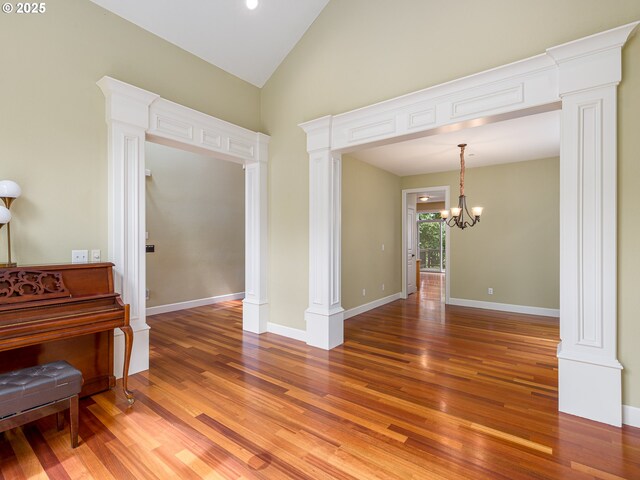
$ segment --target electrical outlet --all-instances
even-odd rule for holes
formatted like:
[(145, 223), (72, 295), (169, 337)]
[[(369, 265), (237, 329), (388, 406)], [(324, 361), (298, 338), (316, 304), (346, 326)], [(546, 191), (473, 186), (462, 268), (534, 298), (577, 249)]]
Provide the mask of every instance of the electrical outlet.
[(383, 282), (382, 287), (382, 291), (386, 290), (385, 289), (385, 285)]
[(88, 250), (72, 250), (72, 263), (87, 263), (88, 261)]
[(95, 249), (91, 250), (91, 261), (94, 262), (100, 262), (101, 260), (101, 251), (98, 249)]
[(147, 289), (145, 289), (145, 299), (148, 300), (150, 299), (150, 291), (147, 287)]
[(363, 289), (362, 292), (362, 296), (366, 296), (366, 289)]
[(494, 293), (494, 291), (492, 287), (489, 287), (487, 291), (487, 292), (489, 295), (493, 295)]
[(384, 242), (381, 246), (381, 250), (384, 251), (385, 251), (385, 246)]

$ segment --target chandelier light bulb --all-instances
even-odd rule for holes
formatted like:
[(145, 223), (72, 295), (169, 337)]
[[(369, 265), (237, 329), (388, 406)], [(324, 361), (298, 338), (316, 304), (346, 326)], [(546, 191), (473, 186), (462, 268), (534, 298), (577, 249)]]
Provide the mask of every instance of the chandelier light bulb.
[(246, 0), (246, 5), (249, 10), (253, 10), (257, 8), (258, 4), (258, 0)]

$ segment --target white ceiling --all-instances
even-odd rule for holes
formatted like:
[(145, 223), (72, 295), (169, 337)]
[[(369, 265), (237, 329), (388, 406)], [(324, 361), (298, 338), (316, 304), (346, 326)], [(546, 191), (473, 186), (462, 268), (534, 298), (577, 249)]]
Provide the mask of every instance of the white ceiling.
[[(428, 203), (445, 202), (445, 190), (438, 190), (436, 191), (423, 192), (417, 194), (417, 203)], [(419, 199), (423, 194), (429, 197), (427, 201), (425, 202)]]
[(465, 153), (465, 162), (467, 168), (553, 157), (559, 155), (560, 143), (560, 111), (549, 112), (493, 123), (457, 131), (429, 136), (403, 142), (358, 151), (351, 153), (353, 157), (400, 176), (456, 170), (460, 167), (458, 143), (468, 143)]
[(330, 0), (260, 0), (258, 7), (252, 11), (247, 8), (243, 0), (90, 0), (127, 20), (238, 77), (257, 86), (262, 87)]

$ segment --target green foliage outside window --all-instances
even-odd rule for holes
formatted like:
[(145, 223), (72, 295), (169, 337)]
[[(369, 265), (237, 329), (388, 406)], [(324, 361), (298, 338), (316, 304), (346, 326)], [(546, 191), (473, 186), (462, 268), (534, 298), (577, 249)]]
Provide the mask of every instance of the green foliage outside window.
[[(440, 235), (442, 235), (442, 241), (444, 246), (446, 232), (441, 222), (432, 220), (440, 220), (440, 212), (434, 213), (418, 213), (418, 220), (431, 220), (431, 222), (418, 222), (418, 230), (420, 250), (421, 268), (432, 269), (440, 269)], [(443, 248), (443, 259), (442, 268), (445, 269), (445, 257)]]

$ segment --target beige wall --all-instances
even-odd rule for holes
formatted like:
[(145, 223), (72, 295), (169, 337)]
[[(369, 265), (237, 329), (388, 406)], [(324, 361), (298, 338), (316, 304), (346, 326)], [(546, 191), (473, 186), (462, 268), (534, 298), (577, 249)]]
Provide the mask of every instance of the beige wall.
[[(95, 82), (106, 74), (159, 94), (168, 99), (252, 129), (259, 129), (259, 89), (248, 84), (87, 1), (57, 0), (47, 3), (47, 13), (40, 15), (0, 15), (0, 94), (1, 98), (0, 133), (0, 179), (13, 179), (23, 187), (23, 197), (16, 201), (13, 208), (12, 233), (15, 257), (22, 264), (68, 262), (73, 248), (100, 248), (105, 259), (107, 254), (107, 131), (104, 118), (105, 99)], [(0, 262), (5, 258), (5, 241), (0, 235)]]
[[(342, 191), (343, 204), (342, 213), (342, 308), (349, 309), (397, 293), (401, 291), (401, 200), (400, 177), (357, 160), (352, 157), (344, 156), (342, 174), (345, 187)], [(363, 288), (367, 294), (362, 294)]]
[(146, 223), (149, 236), (147, 243), (156, 245), (156, 252), (147, 254), (147, 287), (150, 291), (149, 307), (236, 293), (244, 291), (244, 172), (241, 165), (147, 142), (145, 146), (147, 167), (152, 171), (152, 176), (146, 178)]
[[(261, 96), (263, 126), (273, 137), (270, 146), (270, 318), (272, 322), (303, 329), (308, 296), (308, 163), (304, 133), (296, 124), (328, 114), (335, 114), (542, 53), (546, 48), (640, 19), (640, 3), (636, 0), (535, 0), (524, 1), (500, 0), (442, 2), (434, 0), (404, 0), (400, 3), (381, 0), (332, 0), (264, 87)], [(637, 100), (640, 96), (640, 36), (635, 36), (623, 51), (624, 80), (621, 86), (619, 152), (621, 191), (619, 202), (620, 266), (620, 357), (623, 364), (624, 403), (640, 407), (640, 350), (636, 348), (640, 333), (637, 313), (640, 309), (640, 296), (635, 294), (640, 258), (637, 242), (640, 214), (634, 192), (640, 181), (640, 172), (637, 160), (639, 122)]]
[(445, 202), (431, 202), (423, 203), (418, 200), (416, 204), (416, 210), (419, 212), (438, 212), (445, 209)]
[[(638, 292), (640, 265), (640, 208), (638, 208), (638, 188), (640, 184), (640, 162), (638, 157), (640, 149), (640, 36), (636, 34), (623, 50), (623, 80), (619, 88), (618, 115), (618, 216), (617, 220), (618, 232), (618, 335), (619, 359), (623, 366), (623, 404), (640, 407), (640, 322), (639, 318), (640, 306), (640, 296)], [(640, 12), (635, 19), (640, 19)]]
[[(94, 82), (106, 74), (155, 92), (169, 99), (254, 130), (263, 128), (271, 135), (269, 175), (270, 201), (270, 319), (276, 323), (303, 329), (308, 296), (308, 158), (300, 122), (356, 108), (543, 52), (545, 48), (640, 19), (640, 3), (636, 0), (522, 0), (458, 0), (450, 2), (431, 0), (332, 0), (262, 90), (217, 69), (87, 1), (61, 0), (48, 3), (46, 15), (0, 15), (2, 114), (0, 118), (0, 178), (16, 179), (24, 188), (24, 197), (15, 203), (13, 228), (16, 258), (22, 263), (68, 261), (71, 248), (106, 248), (106, 134), (103, 97)], [(637, 245), (640, 221), (636, 192), (640, 180), (639, 147), (640, 115), (636, 101), (640, 96), (640, 36), (635, 36), (623, 50), (623, 78), (619, 103), (619, 293), (620, 359), (624, 365), (623, 402), (640, 407), (640, 350), (636, 349), (640, 333), (640, 296), (636, 295), (640, 255)]]
[[(484, 209), (480, 224), (463, 231), (455, 228), (450, 230), (450, 251), (448, 262), (451, 285), (450, 297), (455, 298), (559, 309), (559, 158), (554, 158), (476, 168), (466, 168), (465, 189), (469, 208), (482, 205)], [(450, 205), (457, 205), (459, 192), (459, 171), (402, 177), (402, 188), (406, 189), (449, 185), (450, 189)], [(494, 289), (493, 295), (486, 294), (489, 287)]]

